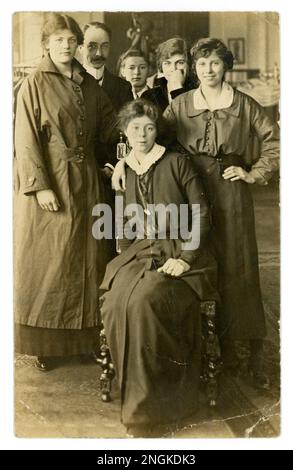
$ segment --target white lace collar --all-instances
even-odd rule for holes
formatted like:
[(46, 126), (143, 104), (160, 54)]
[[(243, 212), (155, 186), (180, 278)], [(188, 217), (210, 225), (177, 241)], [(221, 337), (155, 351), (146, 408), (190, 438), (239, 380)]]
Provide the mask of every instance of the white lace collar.
[[(226, 82), (224, 81), (222, 85), (222, 90), (217, 103), (216, 109), (223, 109), (227, 108), (231, 106), (233, 102), (234, 92), (233, 88)], [(194, 95), (194, 105), (195, 109), (210, 109), (204, 97), (200, 86), (199, 88), (195, 90)]]
[(137, 175), (141, 175), (147, 172), (153, 164), (161, 158), (165, 152), (166, 148), (156, 143), (155, 143), (151, 150), (145, 156), (142, 162), (140, 163), (136, 160), (134, 150), (131, 150), (125, 160), (128, 165)]

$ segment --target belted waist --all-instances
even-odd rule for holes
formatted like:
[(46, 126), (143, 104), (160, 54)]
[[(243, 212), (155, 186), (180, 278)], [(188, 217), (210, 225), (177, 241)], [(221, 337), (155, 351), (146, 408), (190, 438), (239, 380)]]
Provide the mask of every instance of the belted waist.
[(194, 156), (194, 163), (199, 171), (203, 171), (203, 175), (210, 175), (218, 170), (221, 174), (227, 168), (231, 166), (237, 166), (241, 167), (246, 170), (248, 169), (247, 165), (246, 165), (242, 156), (233, 154), (231, 155), (226, 155), (222, 153), (215, 156), (210, 155), (202, 153), (203, 154), (198, 154)]
[(62, 160), (69, 162), (79, 163), (83, 163), (86, 157), (86, 147), (82, 145), (74, 147), (68, 147), (62, 142), (57, 141), (52, 139), (48, 144), (48, 150), (51, 156), (56, 157)]
[(213, 156), (209, 154), (201, 153), (203, 154), (198, 154), (198, 156), (207, 158), (211, 161), (214, 160), (220, 163), (231, 165), (238, 164), (244, 164), (243, 156), (234, 154), (225, 155), (227, 154), (220, 153), (214, 156)]
[(195, 158), (198, 156), (204, 158), (206, 162), (209, 162), (211, 166), (218, 164), (221, 169), (225, 169), (230, 166), (235, 165), (235, 166), (239, 166), (245, 169), (248, 169), (243, 156), (234, 154), (226, 155), (222, 153), (220, 153), (214, 156), (207, 154), (202, 153), (195, 156)]
[(82, 147), (78, 147), (74, 148), (65, 148), (61, 153), (60, 151), (59, 157), (63, 160), (72, 162), (77, 163), (83, 163), (85, 158), (84, 148)]

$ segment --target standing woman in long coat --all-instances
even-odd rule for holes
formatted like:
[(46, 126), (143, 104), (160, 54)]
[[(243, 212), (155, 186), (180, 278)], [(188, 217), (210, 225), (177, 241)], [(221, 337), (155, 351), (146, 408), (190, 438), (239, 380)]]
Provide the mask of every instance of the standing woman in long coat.
[(104, 200), (104, 183), (98, 170), (97, 157), (94, 151), (96, 139), (105, 142), (115, 137), (115, 118), (111, 104), (103, 91), (74, 57), (77, 48), (83, 41), (82, 32), (74, 19), (66, 15), (53, 13), (44, 25), (42, 32), (42, 44), (46, 53), (40, 65), (24, 82), (18, 94), (15, 130), (15, 144), (17, 175), (16, 179), (14, 224), (15, 230), (15, 344), (17, 352), (37, 356), (36, 366), (41, 370), (48, 370), (52, 365), (51, 357), (92, 353), (96, 346), (99, 317), (98, 304), (98, 286), (103, 277), (107, 256), (107, 248), (104, 240), (95, 240), (92, 234), (92, 208)]

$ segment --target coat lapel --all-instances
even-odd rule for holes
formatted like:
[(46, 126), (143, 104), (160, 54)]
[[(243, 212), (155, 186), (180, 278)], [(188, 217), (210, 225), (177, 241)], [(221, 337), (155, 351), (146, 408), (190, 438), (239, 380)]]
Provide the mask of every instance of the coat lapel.
[[(86, 71), (82, 65), (74, 58), (72, 62), (72, 80), (79, 84), (79, 85), (83, 82)], [(42, 60), (38, 67), (38, 71), (49, 73), (53, 73), (61, 75), (60, 73), (51, 59), (49, 54), (48, 53)]]
[(104, 69), (104, 76), (103, 80), (102, 87), (109, 97), (110, 97), (112, 92), (114, 91), (113, 86), (112, 74), (110, 73), (106, 67)]

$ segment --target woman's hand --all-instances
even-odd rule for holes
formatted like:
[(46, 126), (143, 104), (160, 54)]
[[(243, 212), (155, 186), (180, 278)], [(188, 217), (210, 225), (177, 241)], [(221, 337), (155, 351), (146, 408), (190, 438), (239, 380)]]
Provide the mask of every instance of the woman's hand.
[(103, 177), (107, 180), (111, 179), (113, 172), (109, 167), (105, 167), (100, 170), (102, 175), (103, 175)]
[(43, 210), (50, 211), (58, 211), (61, 206), (53, 190), (40, 190), (40, 191), (36, 191), (36, 196), (38, 203)]
[(122, 160), (116, 164), (112, 177), (112, 188), (116, 191), (125, 191), (126, 187), (126, 177), (125, 166), (125, 162), (126, 161)]
[(231, 166), (227, 168), (226, 168), (222, 175), (225, 180), (230, 179), (230, 181), (233, 181), (242, 180), (249, 184), (251, 184), (255, 183), (255, 179), (251, 176), (249, 172), (245, 171), (242, 167), (235, 166)]
[(171, 92), (171, 91), (176, 90), (183, 87), (185, 81), (185, 77), (183, 71), (180, 69), (175, 69), (168, 77), (168, 91)]
[(169, 258), (164, 264), (162, 267), (158, 268), (157, 272), (161, 272), (173, 276), (179, 276), (190, 269), (190, 265), (184, 261), (180, 259), (177, 259)]

